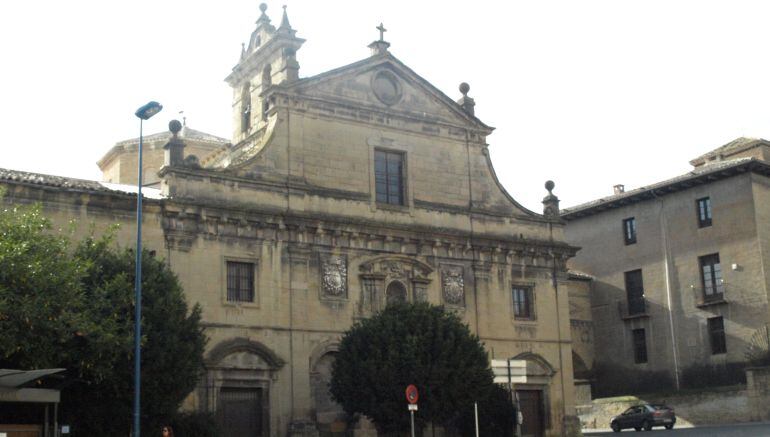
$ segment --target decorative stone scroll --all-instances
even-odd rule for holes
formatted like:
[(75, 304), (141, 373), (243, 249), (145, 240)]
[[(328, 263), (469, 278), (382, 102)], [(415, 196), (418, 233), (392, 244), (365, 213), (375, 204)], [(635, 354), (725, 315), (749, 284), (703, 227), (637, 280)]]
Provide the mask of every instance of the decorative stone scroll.
[(442, 292), (444, 302), (449, 305), (460, 306), (464, 306), (464, 280), (463, 267), (459, 266), (442, 266)]
[(322, 297), (341, 298), (347, 298), (347, 260), (345, 256), (334, 256), (321, 254), (320, 257), (322, 293)]

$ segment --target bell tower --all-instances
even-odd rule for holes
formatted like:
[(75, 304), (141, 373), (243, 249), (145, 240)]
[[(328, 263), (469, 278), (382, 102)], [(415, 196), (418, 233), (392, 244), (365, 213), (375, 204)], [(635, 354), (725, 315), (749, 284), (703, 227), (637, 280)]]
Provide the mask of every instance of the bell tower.
[(266, 92), (272, 86), (297, 80), (299, 67), (295, 54), (306, 40), (295, 37), (296, 32), (290, 25), (285, 5), (280, 25), (276, 30), (266, 13), (267, 5), (263, 2), (259, 7), (261, 14), (247, 44), (242, 44), (241, 56), (239, 61), (225, 80), (233, 88), (233, 144), (237, 144), (266, 124), (271, 102)]

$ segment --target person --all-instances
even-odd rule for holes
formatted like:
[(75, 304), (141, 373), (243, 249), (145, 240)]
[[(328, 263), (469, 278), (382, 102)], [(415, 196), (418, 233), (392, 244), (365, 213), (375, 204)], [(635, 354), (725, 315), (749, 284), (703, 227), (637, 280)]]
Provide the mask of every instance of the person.
[(168, 426), (163, 426), (162, 429), (162, 437), (174, 437), (174, 435), (172, 427)]

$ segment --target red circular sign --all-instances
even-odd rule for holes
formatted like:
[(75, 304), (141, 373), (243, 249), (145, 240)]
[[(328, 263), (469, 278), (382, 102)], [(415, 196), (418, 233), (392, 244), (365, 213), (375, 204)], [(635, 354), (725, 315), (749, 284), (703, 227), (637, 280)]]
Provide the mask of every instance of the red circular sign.
[(418, 388), (414, 385), (409, 385), (406, 389), (406, 397), (407, 401), (411, 404), (416, 404), (419, 398)]

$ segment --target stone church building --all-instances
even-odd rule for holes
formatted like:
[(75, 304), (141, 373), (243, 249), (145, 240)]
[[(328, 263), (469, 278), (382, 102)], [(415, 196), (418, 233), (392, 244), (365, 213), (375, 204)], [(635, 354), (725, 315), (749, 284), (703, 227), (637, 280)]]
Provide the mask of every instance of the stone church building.
[[(341, 335), (357, 320), (373, 315), (391, 302), (426, 301), (454, 310), (483, 341), (492, 358), (527, 360), (527, 382), (516, 386), (523, 407), (525, 436), (563, 436), (575, 427), (570, 316), (566, 262), (578, 249), (566, 243), (552, 182), (546, 185), (543, 214), (529, 211), (514, 200), (499, 183), (491, 163), (486, 138), (494, 130), (474, 116), (474, 102), (465, 83), (460, 87), (461, 97), (456, 102), (396, 58), (382, 36), (370, 44), (371, 57), (312, 77), (299, 77), (298, 52), (304, 42), (291, 27), (285, 9), (279, 26), (272, 25), (263, 4), (255, 28), (227, 80), (233, 91), (233, 131), (232, 142), (185, 127), (149, 138), (145, 163), (144, 242), (164, 258), (180, 278), (190, 303), (201, 303), (208, 344), (205, 376), (184, 408), (216, 412), (228, 436), (288, 436), (376, 435), (364, 419), (351, 426), (327, 391), (331, 367)], [(135, 195), (126, 184), (135, 183), (137, 139), (120, 142), (99, 161), (105, 182), (95, 182), (10, 171), (0, 172), (0, 183), (8, 189), (6, 201), (39, 202), (58, 223), (74, 218), (86, 223), (123, 223), (118, 239), (130, 246), (133, 237)]]

